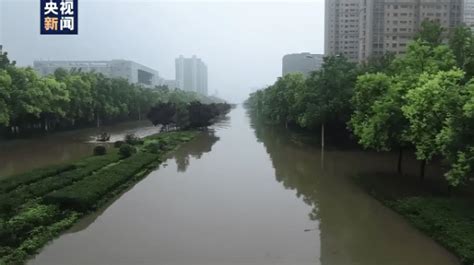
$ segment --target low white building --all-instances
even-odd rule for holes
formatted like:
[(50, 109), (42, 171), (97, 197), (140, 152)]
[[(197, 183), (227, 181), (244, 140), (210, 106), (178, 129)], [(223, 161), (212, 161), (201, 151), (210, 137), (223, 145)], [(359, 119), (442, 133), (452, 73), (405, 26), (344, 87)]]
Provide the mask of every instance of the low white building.
[(59, 67), (69, 71), (73, 70), (85, 72), (96, 72), (112, 78), (126, 78), (130, 83), (140, 84), (147, 87), (153, 87), (157, 85), (162, 85), (164, 81), (159, 75), (159, 72), (153, 69), (132, 61), (124, 60), (96, 61), (49, 61), (46, 60), (42, 61), (34, 61), (34, 69), (43, 76), (53, 74)]
[(283, 76), (290, 73), (301, 73), (308, 77), (311, 71), (315, 71), (320, 69), (323, 63), (323, 59), (324, 55), (320, 54), (312, 54), (305, 52), (307, 53), (289, 54), (284, 56), (282, 62), (282, 74)]

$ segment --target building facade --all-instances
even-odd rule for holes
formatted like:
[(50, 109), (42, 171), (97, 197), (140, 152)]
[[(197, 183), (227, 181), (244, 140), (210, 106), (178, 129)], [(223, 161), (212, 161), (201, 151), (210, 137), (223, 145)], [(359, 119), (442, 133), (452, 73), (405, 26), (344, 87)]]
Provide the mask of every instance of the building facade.
[(185, 58), (181, 56), (175, 60), (176, 74), (176, 81), (178, 88), (187, 91), (193, 91), (204, 95), (208, 95), (208, 72), (206, 64), (199, 58), (195, 56), (189, 58)]
[(359, 44), (360, 12), (361, 8), (360, 7), (362, 0), (325, 0), (325, 55), (332, 55), (339, 54), (343, 55), (352, 61), (358, 60), (359, 48)]
[(464, 0), (463, 7), (463, 20), (464, 24), (468, 26), (474, 31), (474, 0)]
[(326, 29), (327, 45), (324, 52), (328, 55), (340, 54), (345, 56), (351, 60), (361, 62), (372, 56), (379, 56), (389, 52), (403, 55), (409, 42), (413, 40), (424, 20), (438, 21), (446, 31), (446, 37), (457, 26), (463, 22), (463, 2), (472, 0), (326, 0), (326, 9), (330, 11), (326, 15)]
[(109, 61), (34, 61), (34, 68), (40, 75), (49, 75), (54, 73), (56, 69), (61, 68), (69, 71), (73, 70), (85, 72), (93, 72), (100, 73), (108, 77), (115, 78), (122, 78), (127, 79), (130, 83), (139, 84), (148, 87), (152, 87), (163, 84), (163, 80), (159, 75), (158, 71), (132, 61), (124, 60), (111, 60)]
[(307, 77), (309, 76), (310, 72), (315, 71), (320, 69), (323, 63), (323, 59), (324, 55), (320, 54), (312, 54), (305, 52), (307, 53), (289, 54), (284, 56), (282, 60), (282, 76), (291, 73), (301, 73)]

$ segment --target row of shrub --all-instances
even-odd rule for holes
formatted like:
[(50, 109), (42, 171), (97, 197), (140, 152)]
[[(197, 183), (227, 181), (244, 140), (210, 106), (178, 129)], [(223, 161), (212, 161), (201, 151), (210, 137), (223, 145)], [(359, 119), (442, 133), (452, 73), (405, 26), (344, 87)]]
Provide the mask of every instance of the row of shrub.
[(37, 169), (32, 171), (17, 175), (9, 177), (5, 179), (0, 180), (0, 193), (10, 192), (21, 185), (25, 185), (30, 184), (37, 181), (49, 176), (56, 175), (63, 172), (75, 169), (75, 166), (72, 164), (68, 164), (66, 165), (57, 165), (42, 169)]
[(73, 184), (62, 189), (53, 192), (45, 196), (44, 199), (45, 203), (57, 204), (64, 208), (85, 211), (92, 209), (95, 204), (105, 195), (133, 177), (140, 171), (153, 162), (158, 160), (159, 156), (154, 154), (142, 152), (123, 160), (119, 163), (113, 166), (108, 167)]
[(28, 201), (45, 195), (57, 189), (62, 188), (71, 184), (114, 162), (118, 161), (121, 158), (117, 154), (113, 153), (105, 156), (91, 157), (87, 158), (79, 162), (74, 164), (75, 169), (67, 171), (41, 179), (30, 184), (21, 184), (15, 189), (9, 192), (0, 194), (0, 217), (9, 217), (16, 213), (19, 209), (19, 207)]
[(8, 179), (3, 182), (10, 186), (0, 191), (0, 265), (7, 264), (23, 264), (28, 258), (49, 241), (71, 226), (79, 217), (100, 206), (113, 196), (129, 185), (141, 179), (153, 167), (158, 163), (165, 152), (176, 148), (179, 144), (189, 141), (195, 136), (197, 132), (178, 132), (174, 133), (164, 133), (141, 139), (129, 134), (124, 140), (114, 145), (117, 149), (107, 152), (106, 146), (99, 146), (94, 149), (94, 156), (89, 157), (68, 165), (50, 167), (36, 170), (23, 174), (16, 180)]

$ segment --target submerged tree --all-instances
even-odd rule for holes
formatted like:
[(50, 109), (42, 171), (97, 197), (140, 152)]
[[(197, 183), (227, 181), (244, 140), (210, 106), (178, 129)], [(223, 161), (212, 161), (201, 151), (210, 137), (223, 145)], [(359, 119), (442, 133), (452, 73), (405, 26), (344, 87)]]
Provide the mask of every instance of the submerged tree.
[(351, 102), (354, 107), (354, 111), (350, 120), (349, 126), (361, 145), (365, 148), (370, 148), (379, 151), (390, 151), (397, 148), (399, 152), (397, 170), (400, 174), (402, 170), (402, 163), (403, 149), (407, 144), (403, 138), (403, 134), (408, 123), (401, 111), (401, 107), (403, 103), (401, 87), (396, 83), (394, 79), (382, 73), (376, 74), (367, 74), (359, 77), (356, 84), (353, 98)]

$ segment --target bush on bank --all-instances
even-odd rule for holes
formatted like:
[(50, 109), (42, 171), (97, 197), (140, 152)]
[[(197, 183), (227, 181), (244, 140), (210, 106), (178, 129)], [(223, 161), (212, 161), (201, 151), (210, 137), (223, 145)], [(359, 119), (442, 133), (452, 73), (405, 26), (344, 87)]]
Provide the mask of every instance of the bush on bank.
[(107, 150), (105, 146), (96, 146), (93, 150), (93, 155), (98, 156), (105, 155), (107, 152)]
[(132, 155), (137, 151), (135, 147), (129, 144), (124, 144), (120, 146), (119, 151), (120, 156), (124, 158), (130, 157)]
[[(20, 175), (28, 177), (22, 177), (15, 181), (6, 179), (4, 183), (11, 183), (8, 189), (0, 190), (0, 265), (22, 264), (48, 242), (70, 227), (82, 216), (92, 210), (103, 205), (108, 200), (142, 178), (160, 162), (165, 150), (169, 151), (177, 148), (180, 144), (191, 140), (198, 132), (173, 132), (150, 136), (139, 141), (143, 144), (132, 147), (139, 152), (127, 158), (123, 158), (115, 152), (100, 156), (92, 156), (66, 166), (51, 166), (46, 169), (36, 170)], [(160, 152), (152, 154), (147, 147), (156, 145), (160, 148)]]

